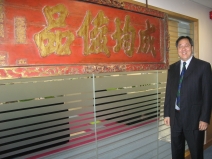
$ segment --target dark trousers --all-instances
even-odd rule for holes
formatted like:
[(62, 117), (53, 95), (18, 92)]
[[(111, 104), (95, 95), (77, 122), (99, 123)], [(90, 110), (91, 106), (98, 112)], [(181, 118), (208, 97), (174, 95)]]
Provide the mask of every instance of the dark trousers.
[(194, 130), (184, 130), (183, 127), (183, 123), (180, 116), (180, 112), (176, 111), (175, 114), (174, 125), (171, 129), (171, 143), (172, 155), (172, 159), (184, 159), (185, 149), (185, 142), (186, 140), (190, 151), (191, 157), (193, 159), (203, 159), (203, 155), (204, 137), (204, 131)]

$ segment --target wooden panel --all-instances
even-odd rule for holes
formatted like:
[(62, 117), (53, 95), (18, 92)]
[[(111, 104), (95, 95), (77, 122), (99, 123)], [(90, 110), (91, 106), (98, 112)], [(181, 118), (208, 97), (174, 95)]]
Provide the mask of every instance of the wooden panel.
[(198, 21), (193, 23), (194, 27), (194, 40), (193, 38), (194, 42), (194, 46), (195, 45), (194, 49), (194, 53), (195, 57), (199, 58), (199, 22)]
[(168, 22), (169, 27), (170, 41), (169, 57), (169, 64), (173, 64), (175, 62), (179, 60), (177, 51), (176, 46), (176, 40), (178, 37), (179, 32), (178, 31), (178, 22), (176, 21), (169, 20), (169, 24)]

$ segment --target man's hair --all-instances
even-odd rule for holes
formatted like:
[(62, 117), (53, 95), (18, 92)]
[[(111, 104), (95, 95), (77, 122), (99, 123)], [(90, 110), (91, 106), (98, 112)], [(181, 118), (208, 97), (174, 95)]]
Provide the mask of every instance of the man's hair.
[(178, 47), (178, 44), (180, 40), (184, 39), (188, 39), (188, 40), (192, 47), (193, 46), (194, 46), (193, 40), (188, 36), (180, 36), (176, 41), (176, 47)]

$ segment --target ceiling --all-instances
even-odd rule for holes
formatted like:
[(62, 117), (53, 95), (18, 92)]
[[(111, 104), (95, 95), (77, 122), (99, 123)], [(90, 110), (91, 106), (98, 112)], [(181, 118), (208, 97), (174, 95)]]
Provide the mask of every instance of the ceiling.
[(212, 9), (212, 0), (191, 0), (193, 1), (208, 7)]

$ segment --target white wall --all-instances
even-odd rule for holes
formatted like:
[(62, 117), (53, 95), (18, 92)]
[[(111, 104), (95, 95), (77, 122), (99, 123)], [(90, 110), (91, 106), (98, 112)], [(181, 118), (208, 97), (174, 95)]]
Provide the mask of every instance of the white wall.
[[(191, 17), (195, 18), (199, 20), (199, 58), (206, 61), (210, 62), (212, 65), (212, 21), (209, 17), (209, 12), (212, 11), (212, 8), (207, 7), (199, 4), (191, 0), (148, 0), (148, 4), (152, 6), (153, 6), (167, 10), (185, 15)], [(144, 3), (146, 3), (146, 0), (135, 0)]]

